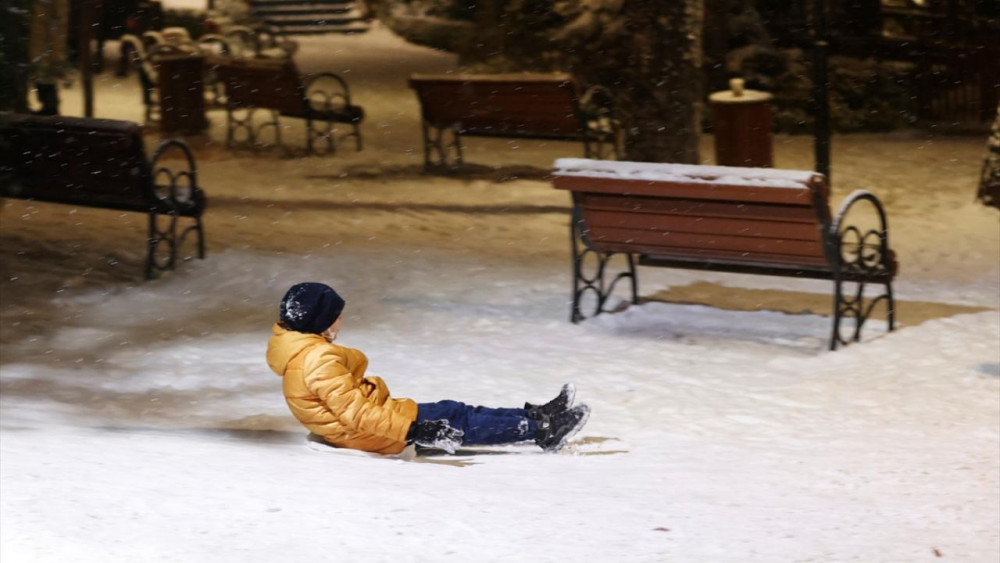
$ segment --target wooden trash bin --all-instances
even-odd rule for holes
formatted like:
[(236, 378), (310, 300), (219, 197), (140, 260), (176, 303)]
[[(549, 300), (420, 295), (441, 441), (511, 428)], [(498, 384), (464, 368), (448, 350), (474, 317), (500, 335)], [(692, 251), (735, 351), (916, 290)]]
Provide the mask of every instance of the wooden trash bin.
[(158, 86), (160, 94), (161, 112), (160, 126), (163, 133), (198, 134), (208, 127), (205, 112), (204, 87), (203, 74), (204, 70), (204, 57), (197, 55), (175, 55), (158, 58), (154, 64), (158, 73)]
[(743, 79), (734, 79), (730, 81), (731, 90), (712, 93), (709, 98), (712, 108), (715, 143), (715, 160), (717, 165), (744, 167), (773, 167), (772, 152), (771, 121), (770, 101), (774, 96), (765, 92), (743, 89)]

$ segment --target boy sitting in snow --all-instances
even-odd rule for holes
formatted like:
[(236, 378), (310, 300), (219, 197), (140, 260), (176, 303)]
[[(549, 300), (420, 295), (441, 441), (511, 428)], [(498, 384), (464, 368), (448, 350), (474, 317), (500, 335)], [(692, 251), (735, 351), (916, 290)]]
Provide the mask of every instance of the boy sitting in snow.
[(575, 391), (571, 384), (565, 385), (557, 397), (544, 405), (525, 404), (524, 408), (497, 409), (471, 406), (453, 400), (418, 404), (409, 399), (391, 397), (383, 379), (364, 375), (369, 361), (361, 351), (334, 344), (340, 330), (345, 302), (330, 286), (319, 283), (301, 283), (290, 288), (281, 301), (278, 320), (268, 344), (267, 361), (274, 372), (283, 377), (283, 389), (287, 404), (296, 418), (311, 431), (335, 446), (385, 454), (398, 453), (411, 443), (454, 453), (459, 445), (494, 445), (532, 440), (545, 451), (558, 451), (586, 422), (590, 410), (586, 405), (572, 406)]

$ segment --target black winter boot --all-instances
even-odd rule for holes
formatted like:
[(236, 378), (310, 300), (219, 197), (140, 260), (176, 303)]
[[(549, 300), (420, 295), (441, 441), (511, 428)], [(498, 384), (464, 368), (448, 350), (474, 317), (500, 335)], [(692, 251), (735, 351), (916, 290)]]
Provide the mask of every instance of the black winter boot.
[(534, 405), (530, 403), (525, 403), (526, 417), (535, 420), (540, 420), (544, 417), (552, 417), (567, 410), (572, 406), (575, 396), (575, 386), (571, 383), (567, 383), (562, 388), (558, 396), (547, 403), (543, 405)]
[(551, 417), (544, 417), (539, 421), (535, 436), (535, 443), (546, 452), (558, 452), (571, 437), (581, 430), (588, 420), (590, 413), (590, 408), (586, 405), (582, 404)]

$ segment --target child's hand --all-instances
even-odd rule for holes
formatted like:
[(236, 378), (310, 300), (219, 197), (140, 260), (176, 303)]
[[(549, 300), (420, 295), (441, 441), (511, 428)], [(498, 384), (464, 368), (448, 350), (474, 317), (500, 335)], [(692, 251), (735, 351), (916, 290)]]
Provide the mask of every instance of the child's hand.
[(453, 455), (462, 442), (463, 431), (451, 427), (446, 419), (414, 422), (408, 434), (408, 439), (420, 446), (444, 450)]

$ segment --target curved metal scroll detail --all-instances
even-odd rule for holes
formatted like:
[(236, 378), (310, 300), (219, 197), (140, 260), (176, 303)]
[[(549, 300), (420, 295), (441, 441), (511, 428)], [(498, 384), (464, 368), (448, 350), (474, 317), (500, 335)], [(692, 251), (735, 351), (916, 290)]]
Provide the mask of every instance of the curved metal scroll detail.
[[(833, 266), (835, 287), (834, 302), (834, 322), (830, 345), (832, 351), (838, 346), (860, 341), (863, 326), (879, 303), (886, 302), (888, 331), (895, 330), (895, 303), (892, 288), (892, 280), (895, 273), (895, 258), (888, 245), (888, 230), (886, 216), (883, 206), (873, 193), (858, 189), (846, 198), (829, 229), (826, 245), (826, 252)], [(869, 204), (875, 211), (878, 218), (878, 226), (865, 230), (846, 223), (847, 214), (861, 202)], [(866, 301), (865, 287), (872, 284), (884, 286), (884, 293)], [(855, 326), (851, 335), (845, 338), (839, 325), (846, 318), (853, 318)], [(857, 287), (851, 296), (844, 291), (844, 283), (856, 283)]]
[[(159, 272), (173, 269), (176, 265), (178, 252), (189, 234), (193, 231), (197, 233), (198, 257), (204, 259), (205, 253), (204, 232), (200, 214), (204, 205), (204, 197), (197, 183), (197, 171), (193, 155), (186, 144), (178, 140), (167, 140), (160, 144), (152, 156), (150, 167), (150, 179), (151, 185), (146, 272), (146, 279), (154, 278)], [(176, 169), (167, 166), (163, 161), (166, 153), (180, 151), (183, 163)], [(179, 232), (178, 222), (181, 217), (191, 218), (194, 222)], [(166, 245), (167, 252), (166, 256), (158, 256), (162, 245)], [(161, 226), (160, 216), (166, 218), (165, 224)]]
[[(457, 128), (438, 128), (424, 121), (422, 125), (424, 144), (425, 168), (457, 166), (463, 163), (463, 158), (460, 134)], [(451, 135), (451, 142), (446, 142), (446, 138), (449, 131)], [(454, 158), (449, 160), (449, 154), (454, 152)]]
[(581, 121), (584, 132), (584, 150), (586, 158), (601, 159), (620, 159), (622, 154), (622, 131), (620, 123), (615, 117), (613, 95), (609, 89), (602, 86), (593, 86), (584, 93), (580, 100)]
[[(338, 113), (348, 120), (351, 115), (352, 107), (349, 88), (345, 80), (333, 73), (325, 72), (311, 76), (305, 86), (305, 97), (310, 110), (317, 113), (307, 122), (307, 143), (310, 154), (322, 155), (335, 153), (337, 142), (354, 136), (357, 151), (362, 151), (362, 139), (360, 130), (361, 114), (357, 114), (357, 118), (350, 121), (351, 130), (337, 139), (335, 121), (329, 117)], [(317, 140), (325, 140), (326, 150), (320, 151), (315, 149), (314, 144)]]
[[(234, 149), (254, 149), (258, 147), (258, 139), (267, 128), (273, 128), (276, 146), (283, 146), (282, 142), (279, 112), (272, 110), (268, 110), (271, 119), (256, 126), (254, 116), (257, 108), (250, 107), (234, 108), (230, 106), (227, 110), (227, 135), (226, 140), (227, 148)], [(237, 111), (245, 111), (246, 115), (242, 117), (237, 115)]]
[[(205, 101), (209, 108), (222, 108), (226, 106), (226, 99), (223, 85), (218, 76), (216, 64), (205, 64), (203, 80)], [(230, 57), (231, 50), (229, 44), (223, 36), (215, 34), (206, 34), (197, 39), (195, 44), (198, 51), (201, 55), (218, 59)]]
[(238, 25), (228, 27), (223, 37), (228, 44), (230, 54), (235, 57), (244, 58), (265, 58), (288, 59), (298, 50), (298, 44), (294, 41), (286, 38), (278, 28), (267, 26), (255, 29), (247, 26)]
[[(118, 75), (123, 77), (127, 75), (130, 68), (135, 68), (140, 82), (144, 111), (145, 122), (151, 124), (159, 123), (161, 111), (160, 97), (157, 79), (157, 73), (149, 53), (149, 49), (155, 49), (160, 43), (147, 41), (130, 34), (125, 34), (120, 38), (121, 48), (121, 61)], [(159, 35), (150, 36), (155, 40)]]
[[(607, 311), (605, 306), (620, 280), (629, 279), (633, 305), (638, 303), (637, 281), (634, 258), (631, 254), (625, 254), (627, 262), (628, 270), (617, 274), (608, 281), (608, 264), (616, 254), (601, 252), (593, 248), (580, 206), (574, 205), (571, 228), (571, 243), (574, 275), (571, 314), (570, 321), (576, 323)], [(592, 315), (586, 315), (581, 309), (583, 298), (589, 293), (597, 298)], [(587, 275), (584, 265), (590, 255), (596, 257), (597, 266), (592, 275)]]

